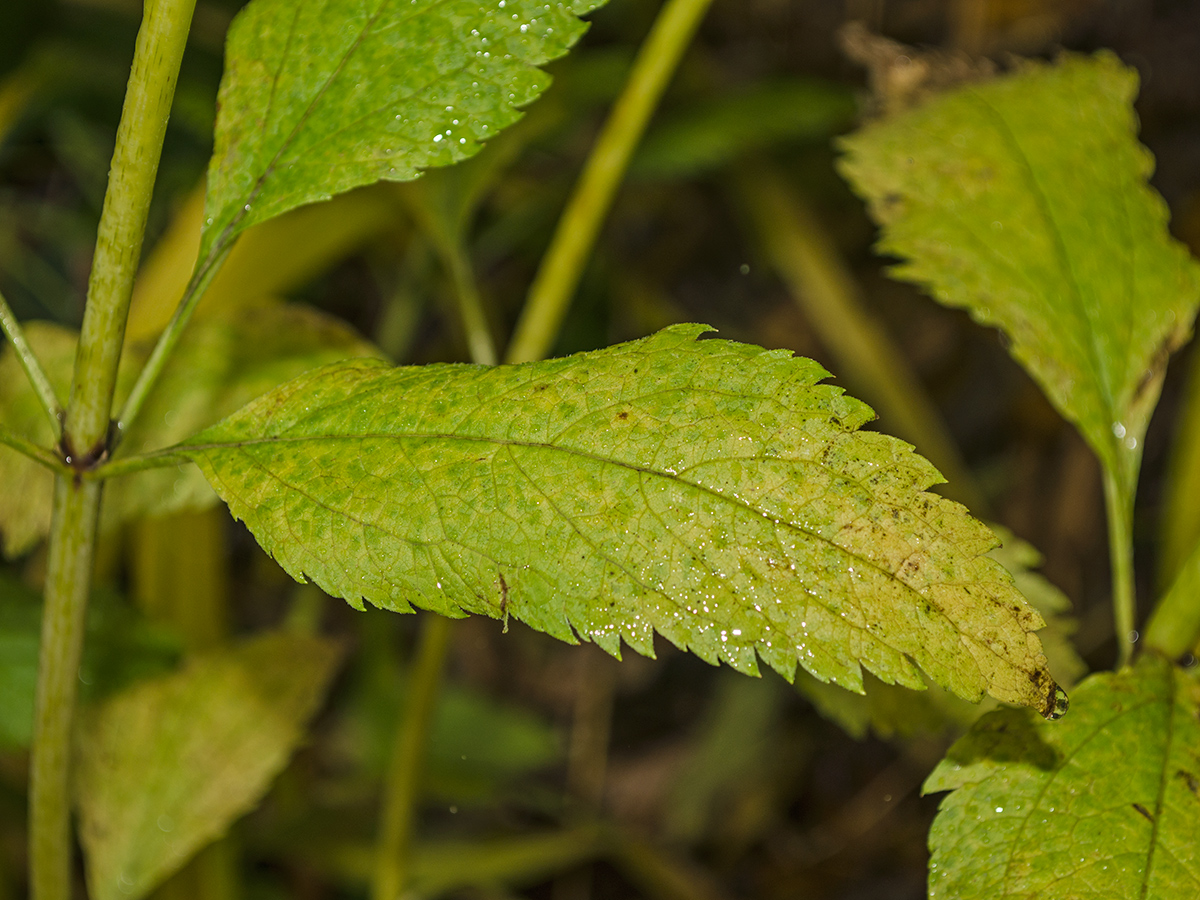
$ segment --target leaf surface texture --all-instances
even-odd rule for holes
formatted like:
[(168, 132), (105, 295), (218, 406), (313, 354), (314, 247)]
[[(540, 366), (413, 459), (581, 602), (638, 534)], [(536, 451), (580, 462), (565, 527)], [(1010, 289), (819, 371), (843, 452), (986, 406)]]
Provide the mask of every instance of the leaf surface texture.
[(616, 654), (622, 639), (639, 652), (652, 655), (654, 632), (708, 660), (755, 673), (759, 657), (790, 679), (799, 664), (816, 676), (861, 691), (861, 665), (887, 681), (920, 688), (920, 670), (959, 695), (976, 700), (985, 693), (1051, 713), (1061, 701), (1034, 633), (1044, 623), (987, 553), (996, 538), (960, 506), (923, 491), (939, 477), (931, 465), (895, 438), (856, 430), (873, 415), (867, 406), (820, 382), (828, 374), (813, 361), (734, 342), (695, 339), (707, 328), (689, 324), (601, 351), (519, 366), (439, 365), (396, 369), (375, 361), (350, 361), (309, 373), (272, 392), (178, 448), (197, 463), (233, 512), (287, 571), (351, 602), (407, 611), (413, 604), (448, 615), (513, 616), (564, 640), (590, 639)]
[(1183, 670), (1157, 657), (1146, 656), (1133, 669), (1091, 676), (1073, 692), (1071, 715), (1050, 726), (1019, 710), (999, 710), (984, 717), (952, 749), (924, 785), (927, 792), (953, 790), (942, 802), (930, 833), (931, 861), (929, 893), (930, 898), (1040, 898), (1044, 900), (1099, 900), (1103, 898), (1180, 898), (1200, 896), (1200, 859), (1195, 838), (1200, 821), (1200, 685), (1195, 670)]

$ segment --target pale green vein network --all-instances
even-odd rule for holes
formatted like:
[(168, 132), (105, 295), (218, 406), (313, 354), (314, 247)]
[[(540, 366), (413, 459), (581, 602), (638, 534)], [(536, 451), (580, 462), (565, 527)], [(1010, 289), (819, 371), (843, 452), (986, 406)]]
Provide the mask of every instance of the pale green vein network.
[(578, 17), (602, 4), (601, 0), (255, 0), (237, 17), (228, 34), (226, 73), (220, 90), (215, 149), (209, 172), (201, 264), (244, 229), (286, 211), (378, 180), (409, 181), (426, 168), (450, 164), (470, 155), (520, 116), (518, 109), (535, 99), (551, 81), (538, 66), (564, 54), (585, 29)]
[(1074, 692), (1071, 716), (1050, 728), (1019, 711), (1006, 710), (986, 715), (950, 751), (925, 784), (925, 791), (953, 790), (943, 802), (930, 833), (931, 861), (929, 888), (930, 898), (1040, 898), (1044, 900), (1098, 900), (1111, 897), (1190, 898), (1200, 893), (1200, 856), (1194, 839), (1200, 820), (1200, 693), (1195, 671), (1182, 670), (1162, 659), (1147, 655), (1132, 669), (1092, 676)]
[(617, 653), (621, 641), (650, 654), (654, 631), (708, 660), (755, 672), (758, 656), (789, 678), (799, 663), (818, 677), (861, 690), (861, 664), (885, 680), (921, 689), (920, 667), (936, 682), (974, 700), (984, 693), (1051, 711), (1056, 690), (1034, 631), (1043, 624), (999, 566), (983, 556), (996, 539), (961, 507), (923, 491), (939, 477), (929, 464), (896, 439), (856, 430), (873, 416), (866, 406), (819, 382), (827, 374), (812, 361), (725, 341), (696, 341), (704, 326), (676, 326), (644, 340), (551, 362), (493, 368), (449, 365), (393, 369), (367, 360), (335, 364), (282, 386), (178, 448), (199, 464), (212, 485), (286, 570), (350, 601), (406, 611), (413, 604), (451, 615), (513, 616), (567, 641), (581, 635)]

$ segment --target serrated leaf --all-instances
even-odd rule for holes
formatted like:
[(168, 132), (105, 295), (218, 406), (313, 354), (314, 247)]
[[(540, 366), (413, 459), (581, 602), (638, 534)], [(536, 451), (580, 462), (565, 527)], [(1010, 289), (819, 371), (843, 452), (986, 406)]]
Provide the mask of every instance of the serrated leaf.
[[(934, 684), (922, 691), (905, 690), (871, 677), (864, 678), (863, 693), (854, 693), (809, 677), (797, 677), (796, 686), (822, 715), (837, 724), (853, 737), (861, 739), (870, 731), (883, 738), (908, 737), (920, 734), (961, 733), (991, 707), (986, 702), (982, 707), (966, 703)], [(1016, 587), (1047, 623), (1039, 634), (1050, 672), (1068, 691), (1088, 668), (1069, 642), (1077, 624), (1070, 614), (1071, 604), (1064, 594), (1035, 570), (1043, 560), (1038, 550), (1003, 527), (992, 524), (992, 528), (1003, 543), (987, 553), (1010, 573)]]
[(1158, 657), (1144, 656), (1134, 668), (1091, 676), (1074, 691), (1071, 716), (1050, 727), (1019, 710), (999, 710), (984, 717), (951, 750), (925, 783), (925, 792), (953, 790), (942, 802), (930, 833), (931, 861), (929, 889), (930, 898), (970, 898), (1037, 897), (1046, 900), (1107, 900), (1114, 897), (1189, 898), (1200, 895), (1200, 853), (1195, 838), (1200, 822), (1200, 684), (1196, 670), (1183, 670)]
[(425, 168), (450, 164), (475, 153), (482, 143), (519, 118), (518, 108), (534, 100), (550, 81), (538, 66), (564, 54), (585, 29), (578, 16), (599, 6), (603, 0), (506, 0), (505, 6), (479, 0), (254, 0), (234, 19), (227, 42), (226, 71), (220, 90), (214, 154), (210, 167), (200, 261), (248, 227), (286, 211), (378, 180), (409, 181)]
[(518, 366), (442, 365), (400, 368), (369, 361), (341, 363), (295, 379), (176, 449), (197, 463), (221, 497), (287, 571), (351, 602), (408, 612), (413, 604), (451, 616), (473, 613), (516, 618), (569, 642), (581, 636), (617, 654), (621, 640), (649, 656), (655, 631), (712, 663), (722, 660), (744, 672), (757, 672), (756, 655), (790, 679), (798, 663), (818, 677), (860, 690), (862, 665), (886, 681), (920, 687), (920, 671), (964, 697), (977, 700), (984, 692), (1052, 714), (1063, 697), (1048, 672), (1034, 631), (1043, 624), (999, 565), (983, 556), (996, 539), (960, 506), (923, 491), (939, 478), (932, 466), (895, 438), (856, 430), (873, 415), (867, 406), (820, 382), (828, 374), (811, 360), (726, 341), (697, 341), (705, 326), (685, 325), (602, 351)]
[(80, 724), (74, 770), (90, 896), (98, 900), (142, 897), (256, 805), (304, 735), (304, 727), (322, 699), (340, 654), (335, 643), (308, 636), (275, 634), (199, 658), (178, 673), (138, 685), (107, 702)]
[[(265, 298), (198, 318), (186, 332), (133, 430), (123, 438), (121, 455), (159, 448), (180, 440), (233, 411), (270, 388), (305, 371), (340, 359), (379, 355), (379, 351), (338, 320), (302, 305)], [(23, 555), (48, 533), (54, 477), (49, 470), (8, 448), (0, 447), (0, 532), (6, 557)], [(152, 470), (112, 480), (107, 486), (102, 525), (107, 528), (133, 517), (202, 509), (218, 502), (200, 474), (190, 466)], [(48, 446), (54, 441), (37, 400), (14, 355), (6, 349), (0, 352), (0, 418), (12, 429)], [(26, 335), (61, 397), (69, 391), (77, 337), (73, 331), (45, 323), (27, 323)], [(124, 354), (116, 392), (119, 406), (150, 349), (149, 343), (129, 347)]]
[(1136, 90), (1137, 74), (1108, 53), (1089, 58), (1065, 56), (1054, 65), (1026, 64), (1010, 76), (952, 91), (896, 118), (873, 125), (844, 141), (843, 171), (884, 229), (879, 249), (902, 259), (893, 274), (925, 286), (940, 303), (966, 309), (981, 323), (1002, 328), (1011, 339), (1011, 352), (1036, 379), (1061, 414), (1077, 425), (1104, 464), (1131, 496), (1147, 422), (1157, 399), (1168, 354), (1187, 339), (1200, 297), (1200, 270), (1168, 232), (1166, 204), (1147, 184), (1153, 160), (1136, 139), (1136, 120), (1131, 103)]

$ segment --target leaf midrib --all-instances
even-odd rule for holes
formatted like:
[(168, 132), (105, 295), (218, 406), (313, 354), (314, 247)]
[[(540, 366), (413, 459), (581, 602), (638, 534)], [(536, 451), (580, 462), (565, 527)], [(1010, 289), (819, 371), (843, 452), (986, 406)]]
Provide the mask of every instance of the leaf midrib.
[[(432, 432), (427, 433), (407, 432), (400, 434), (383, 432), (340, 435), (273, 436), (236, 441), (181, 445), (176, 450), (190, 456), (194, 453), (239, 449), (283, 443), (302, 443), (318, 441), (405, 440), (440, 440), (479, 443), (497, 447), (518, 447), (564, 453), (603, 464), (616, 466), (645, 475), (656, 476), (694, 489), (751, 513), (777, 526), (785, 527), (837, 550), (862, 563), (936, 608), (940, 616), (964, 639), (994, 655), (1007, 669), (1016, 665), (986, 642), (976, 640), (955, 621), (934, 595), (927, 596), (881, 564), (795, 522), (772, 516), (737, 497), (669, 473), (598, 455), (580, 449), (544, 443), (489, 437)], [(809, 464), (822, 468), (838, 478), (862, 487), (862, 481), (830, 468), (815, 460), (790, 460), (785, 457), (728, 457), (732, 460), (778, 460)], [(867, 632), (891, 649), (908, 656), (907, 652), (884, 641), (879, 634)], [(875, 502), (888, 505), (885, 501), (875, 498)], [(276, 474), (264, 469), (277, 481)], [(944, 535), (934, 529), (936, 534), (945, 539)]]

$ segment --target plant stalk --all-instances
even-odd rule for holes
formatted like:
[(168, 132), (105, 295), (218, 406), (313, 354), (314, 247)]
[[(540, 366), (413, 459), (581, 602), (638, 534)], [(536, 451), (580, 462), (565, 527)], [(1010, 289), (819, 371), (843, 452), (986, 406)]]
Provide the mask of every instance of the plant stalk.
[(372, 900), (398, 900), (411, 876), (412, 838), (428, 736), (440, 689), (442, 673), (449, 644), (451, 620), (431, 612), (425, 616), (407, 693), (405, 710), (397, 728), (385, 785), (385, 793), (378, 832), (375, 868), (372, 889)]
[(514, 364), (544, 358), (550, 351), (602, 225), (631, 158), (664, 91), (712, 0), (667, 0), (639, 52), (629, 78), (588, 159), (532, 285), (525, 306), (510, 343), (506, 361)]
[(56, 440), (61, 437), (63, 409), (57, 396), (5, 297), (0, 293), (0, 329), (8, 339), (38, 399), (46, 414)]
[(78, 472), (57, 478), (50, 534), (31, 766), (30, 803), (30, 879), (32, 900), (70, 900), (72, 848), (69, 809), (69, 759), (78, 673), (94, 558), (101, 486), (77, 475), (107, 455), (112, 401), (129, 304), (169, 112), (195, 0), (147, 0), (137, 41), (100, 221), (71, 393), (63, 423), (62, 442), (64, 461)]
[(72, 845), (70, 829), (69, 764), (72, 727), (84, 633), (84, 622), (93, 566), (101, 484), (81, 483), (68, 475), (56, 478), (46, 582), (30, 774), (30, 876), (32, 900), (70, 900)]
[(1136, 598), (1133, 565), (1132, 531), (1133, 491), (1124, 486), (1116, 475), (1104, 467), (1104, 489), (1108, 527), (1115, 629), (1118, 651), (1118, 669), (1127, 666), (1131, 660), (1136, 636)]
[(110, 426), (113, 396), (131, 296), (174, 90), (196, 0), (147, 0), (135, 51), (100, 221), (70, 399), (63, 434), (69, 443), (68, 452), (93, 460), (103, 455)]

